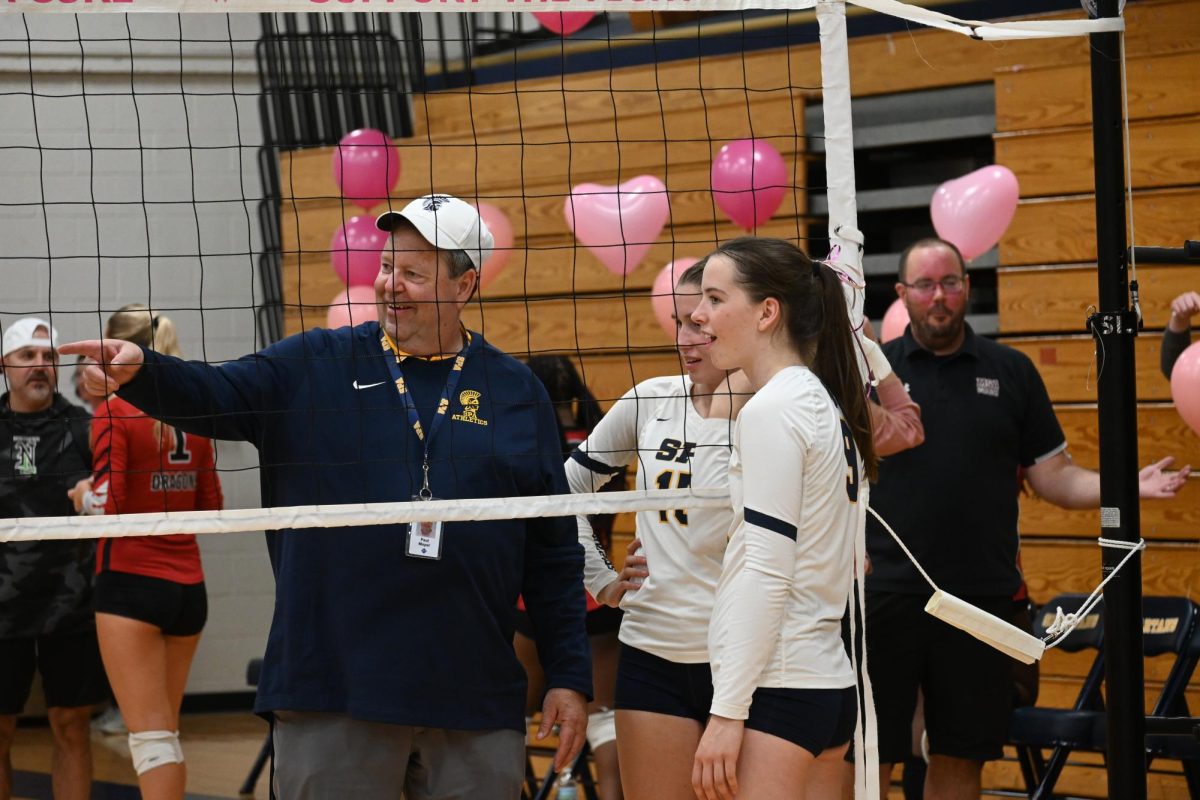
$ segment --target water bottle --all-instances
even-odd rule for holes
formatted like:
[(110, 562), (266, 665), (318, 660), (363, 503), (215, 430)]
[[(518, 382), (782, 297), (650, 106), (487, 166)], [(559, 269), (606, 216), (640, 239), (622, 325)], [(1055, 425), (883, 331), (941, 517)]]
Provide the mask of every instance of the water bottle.
[(557, 800), (578, 800), (579, 797), (577, 784), (573, 777), (572, 771), (568, 768), (561, 773), (556, 783), (557, 788), (555, 796)]

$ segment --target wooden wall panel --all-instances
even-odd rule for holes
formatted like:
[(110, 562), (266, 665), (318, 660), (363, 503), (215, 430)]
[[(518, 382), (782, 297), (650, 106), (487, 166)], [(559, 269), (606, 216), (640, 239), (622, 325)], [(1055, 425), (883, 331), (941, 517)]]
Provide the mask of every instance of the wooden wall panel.
[(571, 353), (584, 381), (603, 408), (607, 410), (613, 403), (638, 383), (652, 377), (681, 374), (682, 368), (675, 350), (663, 352), (620, 354)]
[[(1027, 538), (1022, 539), (1021, 556), (1022, 564), (1031, 595), (1036, 602), (1046, 602), (1058, 594), (1070, 592), (1089, 593), (1102, 581), (1100, 547), (1094, 542), (1068, 542)], [(1200, 552), (1194, 544), (1150, 542), (1142, 555), (1143, 593), (1149, 595), (1170, 595), (1187, 596), (1200, 603)]]
[[(524, 196), (504, 196), (481, 194), (480, 198), (500, 208), (510, 219), (519, 242), (542, 246), (571, 241), (572, 235), (565, 221), (564, 210), (570, 188), (558, 192), (541, 186)], [(287, 200), (281, 211), (281, 241), (285, 252), (310, 251), (327, 251), (332, 234), (348, 217), (366, 213), (346, 206), (335, 200)], [(667, 171), (667, 191), (670, 208), (667, 226), (719, 225), (731, 233), (736, 230), (716, 207), (709, 186), (710, 163), (678, 165)], [(775, 223), (795, 218), (804, 209), (804, 191), (787, 192), (774, 219)], [(473, 192), (460, 192), (456, 194), (473, 203), (476, 198)], [(555, 162), (540, 162), (542, 170), (554, 170)]]
[[(1140, 502), (1141, 533), (1145, 537), (1176, 540), (1195, 540), (1200, 538), (1200, 479), (1193, 477), (1188, 480), (1175, 498), (1168, 500), (1144, 500)], [(1024, 496), (1020, 503), (1020, 530), (1027, 535), (1042, 535), (1094, 539), (1100, 533), (1100, 516), (1098, 510), (1065, 510), (1034, 497)], [(1142, 463), (1150, 463), (1144, 457)], [(1200, 466), (1193, 462), (1194, 469)], [(1176, 462), (1181, 467), (1184, 462)]]
[[(1169, 455), (1175, 455), (1180, 464), (1189, 463), (1200, 466), (1200, 437), (1188, 427), (1178, 415), (1173, 406), (1162, 404), (1140, 404), (1138, 410), (1139, 459), (1146, 464)], [(1099, 467), (1098, 426), (1096, 407), (1090, 405), (1058, 406), (1056, 412), (1076, 463), (1091, 469)]]
[[(995, 162), (1007, 166), (1017, 175), (1022, 198), (1094, 192), (1094, 167), (1092, 129), (1088, 126), (1064, 130), (996, 135), (995, 140)], [(1200, 173), (1200, 116), (1188, 118), (1143, 120), (1130, 123), (1130, 174), (1134, 189), (1171, 187), (1195, 184)]]
[[(995, 78), (996, 102), (996, 129), (1000, 132), (1090, 124), (1092, 119), (1090, 62), (1035, 68), (1022, 67), (998, 73)], [(1200, 72), (1200, 52), (1193, 51), (1127, 59), (1128, 101), (1128, 117), (1132, 120), (1185, 115), (1200, 113), (1200, 92), (1195, 91), (1195, 83)]]
[[(1005, 265), (1039, 265), (1096, 261), (1095, 200), (1091, 194), (1078, 197), (1024, 200), (1019, 204), (1013, 221), (1000, 240), (1000, 264)], [(1133, 242), (1140, 245), (1181, 246), (1184, 239), (1196, 237), (1196, 220), (1200, 218), (1200, 188), (1135, 191), (1133, 206), (1136, 230)]]
[[(1051, 398), (1056, 403), (1076, 402), (1095, 403), (1097, 398), (1097, 378), (1094, 340), (1089, 336), (1079, 336), (1023, 338), (1003, 338), (1001, 342), (1026, 354), (1039, 369)], [(1139, 401), (1171, 401), (1169, 381), (1162, 375), (1159, 366), (1161, 343), (1160, 333), (1147, 332), (1135, 339), (1136, 359), (1137, 397)]]
[[(709, 189), (708, 167), (714, 154), (729, 140), (751, 137), (766, 139), (787, 157), (803, 150), (803, 105), (788, 91), (777, 91), (754, 97), (754, 102), (714, 108), (698, 91), (687, 94), (692, 106), (663, 113), (653, 96), (645, 96), (630, 115), (577, 122), (565, 127), (560, 123), (545, 129), (533, 126), (536, 118), (525, 117), (532, 131), (544, 131), (539, 137), (520, 131), (506, 137), (488, 136), (427, 142), (411, 139), (400, 141), (401, 178), (395, 197), (405, 199), (435, 190), (495, 201), (534, 195), (565, 195), (572, 185), (584, 182), (612, 182), (618, 174), (624, 179), (648, 172), (662, 177), (671, 189)], [(338, 198), (331, 171), (334, 148), (316, 148), (285, 156), (280, 170), (284, 198)], [(679, 165), (703, 164), (706, 170), (702, 176), (672, 174)]]
[[(1006, 334), (1049, 332), (1085, 332), (1088, 307), (1099, 303), (1095, 266), (1073, 265), (1061, 267), (1013, 268), (997, 270), (999, 329)], [(1140, 300), (1147, 330), (1138, 337), (1156, 338), (1167, 322), (1171, 301), (1181, 293), (1200, 285), (1200, 266), (1145, 265), (1139, 268)]]

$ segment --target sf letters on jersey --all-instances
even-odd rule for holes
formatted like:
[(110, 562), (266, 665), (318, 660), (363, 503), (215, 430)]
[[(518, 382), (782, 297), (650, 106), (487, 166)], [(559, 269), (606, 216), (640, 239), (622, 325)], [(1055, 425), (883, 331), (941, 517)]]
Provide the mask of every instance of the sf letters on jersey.
[(698, 445), (694, 442), (686, 442), (671, 438), (662, 439), (660, 447), (655, 456), (656, 460), (673, 461), (677, 463), (687, 463), (695, 457), (695, 450)]

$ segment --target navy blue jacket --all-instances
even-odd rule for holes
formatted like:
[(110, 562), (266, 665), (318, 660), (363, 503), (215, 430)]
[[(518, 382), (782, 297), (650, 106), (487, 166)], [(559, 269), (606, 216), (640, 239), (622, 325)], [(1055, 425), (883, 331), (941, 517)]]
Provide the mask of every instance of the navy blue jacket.
[[(362, 720), (453, 729), (524, 729), (525, 675), (512, 649), (514, 607), (520, 592), (526, 599), (549, 688), (570, 688), (591, 696), (590, 658), (584, 623), (583, 557), (572, 518), (446, 523), (441, 561), (406, 557), (404, 525), (282, 531), (268, 534), (268, 547), (277, 583), (275, 608), (255, 710), (337, 711)], [(146, 352), (146, 365), (119, 394), (138, 408), (188, 432), (212, 438), (249, 441), (259, 448), (263, 506), (409, 501), (420, 488), (423, 445), (411, 428), (380, 346), (377, 322), (351, 328), (311, 330), (219, 367)], [(527, 367), (473, 335), (449, 409), (430, 445), (431, 487), (437, 499), (504, 497), (567, 493), (555, 417), (546, 392)], [(446, 368), (406, 358), (405, 379), (418, 403), (441, 394)]]

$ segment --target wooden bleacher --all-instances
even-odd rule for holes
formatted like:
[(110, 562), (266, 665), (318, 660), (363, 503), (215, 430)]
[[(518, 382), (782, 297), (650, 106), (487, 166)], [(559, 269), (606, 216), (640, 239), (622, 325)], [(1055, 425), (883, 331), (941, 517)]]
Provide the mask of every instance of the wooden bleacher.
[[(1045, 380), (1077, 462), (1092, 469), (1098, 466), (1095, 345), (1084, 329), (1088, 308), (1098, 302), (1089, 62), (1085, 53), (1057, 64), (1001, 69), (996, 72), (996, 161), (1010, 167), (1020, 180), (1022, 202), (1001, 243), (997, 280), (1000, 339), (1030, 355)], [(1133, 244), (1176, 246), (1200, 233), (1200, 92), (1196, 88), (1200, 51), (1179, 47), (1196, 39), (1158, 28), (1170, 14), (1189, 6), (1194, 16), (1200, 4), (1144, 4), (1138, 18), (1128, 17), (1131, 36), (1144, 42), (1127, 64), (1134, 223)], [(1142, 465), (1171, 454), (1181, 463), (1200, 464), (1200, 439), (1182, 422), (1170, 404), (1170, 385), (1159, 371), (1159, 347), (1171, 300), (1182, 291), (1200, 286), (1200, 266), (1153, 265), (1136, 270), (1146, 330), (1136, 341), (1139, 453)], [(1094, 541), (1099, 530), (1099, 511), (1064, 511), (1031, 496), (1021, 502), (1022, 561), (1033, 598), (1044, 598), (1066, 591), (1091, 592), (1100, 574), (1100, 552)], [(1141, 502), (1142, 533), (1149, 545), (1143, 556), (1143, 591), (1148, 594), (1199, 596), (1200, 481), (1190, 480), (1175, 500)], [(1042, 663), (1042, 705), (1070, 706), (1089, 659), (1051, 651)], [(1081, 755), (1065, 773), (1056, 791), (1100, 796), (1107, 792), (1102, 759)], [(1149, 780), (1150, 797), (1187, 796), (1182, 778), (1169, 762), (1157, 762)], [(990, 784), (1018, 789), (1023, 784), (1014, 763), (1004, 762), (988, 767)], [(1170, 661), (1164, 657), (1146, 665), (1146, 695), (1149, 703), (1159, 690)], [(1145, 35), (1148, 29), (1160, 29), (1160, 39)], [(1200, 693), (1192, 689), (1189, 701), (1200, 702)]]
[[(576, 354), (596, 395), (607, 403), (642, 378), (679, 369), (669, 341), (650, 315), (647, 293), (658, 268), (673, 258), (702, 255), (719, 241), (741, 233), (714, 209), (708, 187), (710, 160), (723, 142), (752, 135), (770, 139), (796, 168), (795, 185), (805, 185), (804, 92), (790, 87), (819, 85), (819, 53), (813, 44), (782, 50), (628, 68), (437, 93), (414, 98), (417, 133), (401, 145), (401, 197), (442, 190), (496, 204), (514, 221), (517, 249), (503, 273), (471, 307), (468, 319), (494, 342), (514, 354), (557, 350)], [(1097, 294), (1087, 41), (1076, 39), (984, 44), (938, 30), (851, 39), (851, 72), (856, 97), (992, 82), (996, 99), (996, 161), (1011, 167), (1021, 180), (1022, 202), (999, 247), (998, 316), (1002, 340), (1028, 354), (1043, 374), (1078, 463), (1097, 467), (1095, 368), (1083, 321)], [(1176, 245), (1200, 234), (1200, 51), (1200, 0), (1151, 0), (1130, 3), (1126, 11), (1136, 244)], [(341, 287), (329, 266), (328, 245), (335, 227), (356, 211), (341, 206), (331, 177), (329, 149), (286, 153), (281, 163), (284, 314), (288, 333), (324, 323), (326, 303)], [(663, 177), (671, 193), (671, 222), (644, 263), (628, 277), (613, 276), (583, 248), (576, 248), (561, 213), (569, 186), (587, 181), (613, 183), (647, 172)], [(1140, 451), (1142, 464), (1171, 453), (1200, 467), (1200, 440), (1180, 422), (1169, 403), (1169, 387), (1158, 371), (1158, 339), (1174, 295), (1200, 286), (1200, 267), (1154, 265), (1137, 270), (1147, 331), (1137, 341)], [(1032, 596), (1041, 600), (1066, 591), (1090, 591), (1100, 578), (1098, 511), (1067, 512), (1028, 496), (1021, 501), (1022, 559)], [(1200, 480), (1191, 480), (1175, 501), (1142, 503), (1144, 591), (1200, 597)], [(1086, 663), (1052, 652), (1042, 665), (1042, 703), (1065, 705), (1075, 696)], [(1061, 791), (1104, 796), (1104, 773), (1100, 760), (1082, 755), (1060, 780)], [(810, 223), (807, 199), (797, 192), (762, 233), (803, 238)], [(1150, 777), (1151, 798), (1184, 796), (1183, 778), (1164, 760)], [(1015, 763), (989, 765), (984, 786), (1017, 790), (1022, 784)], [(1156, 695), (1166, 667), (1148, 665), (1146, 695)], [(632, 531), (627, 518), (618, 523), (618, 534)]]

